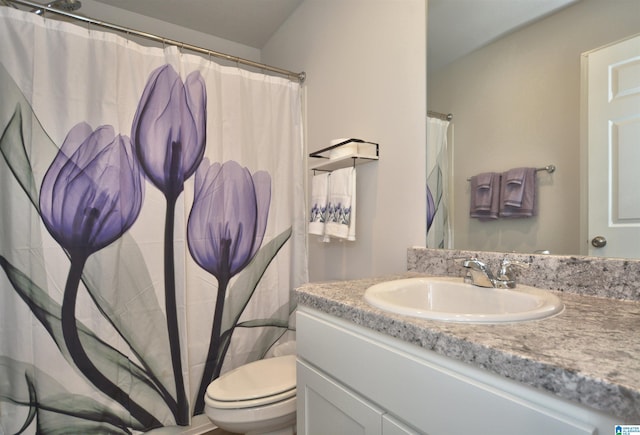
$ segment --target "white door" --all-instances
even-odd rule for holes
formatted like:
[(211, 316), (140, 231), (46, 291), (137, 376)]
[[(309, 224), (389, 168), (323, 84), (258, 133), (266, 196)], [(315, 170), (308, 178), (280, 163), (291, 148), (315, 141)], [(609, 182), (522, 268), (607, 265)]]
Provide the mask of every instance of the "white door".
[(588, 166), (588, 221), (589, 255), (612, 257), (640, 258), (640, 35), (587, 54), (588, 108), (587, 118)]

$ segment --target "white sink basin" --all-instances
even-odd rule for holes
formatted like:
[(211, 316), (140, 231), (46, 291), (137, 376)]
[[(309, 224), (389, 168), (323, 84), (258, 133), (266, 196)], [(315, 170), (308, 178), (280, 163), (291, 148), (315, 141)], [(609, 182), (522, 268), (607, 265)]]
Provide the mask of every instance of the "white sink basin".
[(462, 278), (438, 277), (420, 277), (385, 282), (372, 286), (366, 290), (364, 298), (369, 304), (388, 312), (428, 319), (452, 322), (483, 323), (518, 322), (545, 318), (561, 312), (564, 306), (561, 300), (549, 291), (519, 284), (515, 289), (484, 288), (465, 283)]

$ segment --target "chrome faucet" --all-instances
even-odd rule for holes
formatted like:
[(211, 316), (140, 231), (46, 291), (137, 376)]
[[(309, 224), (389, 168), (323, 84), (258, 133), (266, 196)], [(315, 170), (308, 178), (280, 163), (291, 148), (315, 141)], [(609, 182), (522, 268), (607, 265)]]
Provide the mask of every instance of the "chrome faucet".
[(462, 260), (461, 265), (468, 269), (465, 281), (477, 286), (486, 287), (494, 287), (495, 278), (485, 263), (482, 262), (476, 258), (472, 258), (468, 259)]
[(516, 288), (515, 271), (516, 268), (528, 268), (530, 263), (513, 260), (503, 259), (497, 277), (491, 272), (487, 265), (476, 258), (456, 260), (457, 263), (468, 269), (467, 275), (465, 277), (465, 281), (474, 285), (482, 287), (505, 288)]

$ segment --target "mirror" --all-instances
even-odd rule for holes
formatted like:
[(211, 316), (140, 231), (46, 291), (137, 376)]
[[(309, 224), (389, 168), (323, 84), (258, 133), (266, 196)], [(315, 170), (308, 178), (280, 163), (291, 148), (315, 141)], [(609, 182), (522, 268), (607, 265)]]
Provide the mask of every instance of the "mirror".
[[(635, 0), (619, 0), (614, 3), (604, 0), (579, 0), (503, 36), (445, 65), (435, 65), (434, 57), (428, 52), (428, 65), (433, 61), (427, 76), (428, 110), (453, 114), (453, 120), (449, 128), (449, 148), (451, 159), (449, 178), (451, 199), (449, 213), (453, 234), (453, 245), (449, 248), (489, 251), (533, 252), (547, 250), (554, 254), (586, 254), (588, 239), (586, 226), (586, 156), (581, 147), (581, 54), (640, 32), (640, 3)], [(469, 218), (469, 177), (484, 172), (501, 172), (518, 167), (542, 167), (552, 164), (558, 169), (553, 173), (537, 172), (537, 213), (534, 217), (521, 219), (501, 219), (485, 222)], [(434, 36), (428, 26), (429, 50), (445, 50), (450, 38)], [(502, 9), (494, 3), (501, 0), (474, 0), (495, 15)], [(465, 29), (465, 17), (449, 29), (452, 39), (459, 29)], [(466, 12), (463, 6), (459, 12), (473, 21), (481, 20), (483, 14)], [(440, 3), (448, 0), (429, 0), (429, 12)]]

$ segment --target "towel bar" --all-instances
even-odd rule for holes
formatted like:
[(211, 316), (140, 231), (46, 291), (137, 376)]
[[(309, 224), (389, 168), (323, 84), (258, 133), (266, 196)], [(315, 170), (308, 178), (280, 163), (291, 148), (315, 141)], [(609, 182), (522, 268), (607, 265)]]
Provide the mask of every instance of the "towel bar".
[[(536, 168), (536, 172), (545, 171), (549, 172), (547, 173), (551, 173), (555, 172), (556, 168), (556, 166), (551, 164), (544, 167), (538, 168)], [(467, 181), (470, 181), (471, 179), (472, 178), (467, 178)]]

